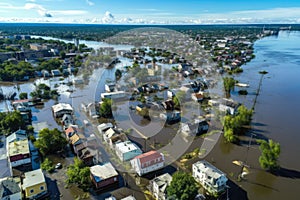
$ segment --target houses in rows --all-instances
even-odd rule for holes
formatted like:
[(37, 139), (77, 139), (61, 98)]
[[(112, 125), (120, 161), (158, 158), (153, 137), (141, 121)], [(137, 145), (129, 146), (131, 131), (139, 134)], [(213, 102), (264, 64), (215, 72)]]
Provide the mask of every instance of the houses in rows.
[(137, 145), (129, 140), (124, 132), (120, 129), (115, 128), (111, 123), (105, 123), (98, 125), (97, 129), (102, 136), (104, 143), (108, 146), (114, 151), (116, 155), (122, 162), (129, 161), (131, 165), (133, 170), (140, 176), (160, 169), (164, 167), (165, 158), (163, 154), (159, 152), (155, 151), (151, 151), (144, 153), (142, 151)]

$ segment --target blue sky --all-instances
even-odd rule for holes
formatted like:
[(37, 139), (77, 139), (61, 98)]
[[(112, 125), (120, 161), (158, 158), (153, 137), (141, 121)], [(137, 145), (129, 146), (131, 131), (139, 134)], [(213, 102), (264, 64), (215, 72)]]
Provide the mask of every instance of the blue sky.
[(43, 0), (0, 0), (0, 22), (47, 22), (70, 23), (87, 23), (110, 24), (141, 24), (145, 23), (150, 24), (205, 24), (240, 23), (300, 23), (300, 0), (291, 0), (287, 1), (279, 0), (253, 0), (249, 1), (233, 0), (154, 0), (149, 1), (139, 0)]

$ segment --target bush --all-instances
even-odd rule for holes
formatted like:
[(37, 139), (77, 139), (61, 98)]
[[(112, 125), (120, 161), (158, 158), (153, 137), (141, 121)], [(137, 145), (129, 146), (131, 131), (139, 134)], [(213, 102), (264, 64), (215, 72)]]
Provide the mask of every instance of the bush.
[(41, 163), (41, 169), (45, 170), (50, 173), (52, 173), (54, 171), (55, 167), (53, 164), (53, 162), (47, 158), (44, 160), (45, 161)]

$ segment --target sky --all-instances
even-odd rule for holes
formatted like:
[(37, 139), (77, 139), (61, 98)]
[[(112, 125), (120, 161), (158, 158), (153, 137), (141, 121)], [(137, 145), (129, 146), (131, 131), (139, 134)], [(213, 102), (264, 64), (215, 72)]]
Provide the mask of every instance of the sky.
[(249, 1), (233, 0), (150, 0), (152, 1), (144, 0), (0, 0), (0, 22), (35, 22), (39, 23), (43, 22), (58, 23), (117, 24), (236, 24), (259, 23), (265, 23), (269, 24), (276, 23), (300, 23), (300, 0), (253, 0)]

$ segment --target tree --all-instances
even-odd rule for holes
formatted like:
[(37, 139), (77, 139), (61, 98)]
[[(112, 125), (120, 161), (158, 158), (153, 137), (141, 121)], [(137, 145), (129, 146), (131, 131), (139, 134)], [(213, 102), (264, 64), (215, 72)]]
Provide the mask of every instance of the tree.
[(27, 99), (28, 97), (28, 93), (27, 93), (23, 92), (25, 93), (20, 93), (19, 96), (20, 99)]
[(237, 114), (233, 116), (229, 115), (225, 115), (223, 124), (224, 130), (224, 135), (225, 139), (229, 142), (236, 142), (238, 138), (235, 136), (237, 135), (241, 132), (242, 132), (246, 125), (250, 125), (252, 115), (254, 110), (248, 109), (243, 105), (241, 105), (237, 110)]
[(100, 114), (101, 116), (109, 118), (112, 117), (112, 100), (107, 98), (104, 98), (100, 106)]
[(0, 134), (9, 134), (18, 130), (19, 129), (25, 129), (26, 127), (25, 123), (19, 111), (14, 111), (10, 113), (0, 113)]
[(38, 135), (38, 139), (34, 142), (34, 144), (39, 150), (43, 156), (60, 151), (66, 146), (67, 142), (65, 138), (63, 137), (61, 132), (57, 129), (50, 130), (47, 128), (45, 128), (40, 131)]
[(273, 171), (279, 168), (278, 160), (280, 153), (280, 144), (271, 140), (266, 141), (264, 140), (258, 140), (258, 143), (260, 143), (260, 147), (261, 155), (259, 158), (259, 162), (261, 166), (263, 169)]
[(67, 183), (73, 183), (79, 185), (77, 186), (81, 188), (84, 190), (88, 190), (90, 186), (90, 171), (89, 167), (86, 167), (83, 162), (76, 157), (74, 159), (74, 163), (73, 165), (69, 165), (67, 171), (67, 177), (68, 175)]
[(228, 97), (230, 97), (230, 93), (233, 89), (235, 85), (236, 81), (231, 77), (224, 77), (223, 79), (223, 83), (227, 98)]
[(186, 95), (187, 94), (183, 91), (178, 91), (174, 97), (173, 96), (173, 101), (175, 105), (175, 108), (180, 110), (181, 104), (184, 100)]
[(55, 167), (53, 164), (53, 162), (47, 158), (41, 163), (41, 169), (45, 170), (50, 173), (52, 173), (54, 171)]
[(194, 200), (194, 199), (198, 193), (198, 188), (197, 184), (195, 180), (191, 175), (191, 174), (184, 172), (177, 172), (172, 176), (172, 180), (170, 184), (167, 188), (167, 193), (169, 197), (174, 197), (175, 199), (182, 200)]

